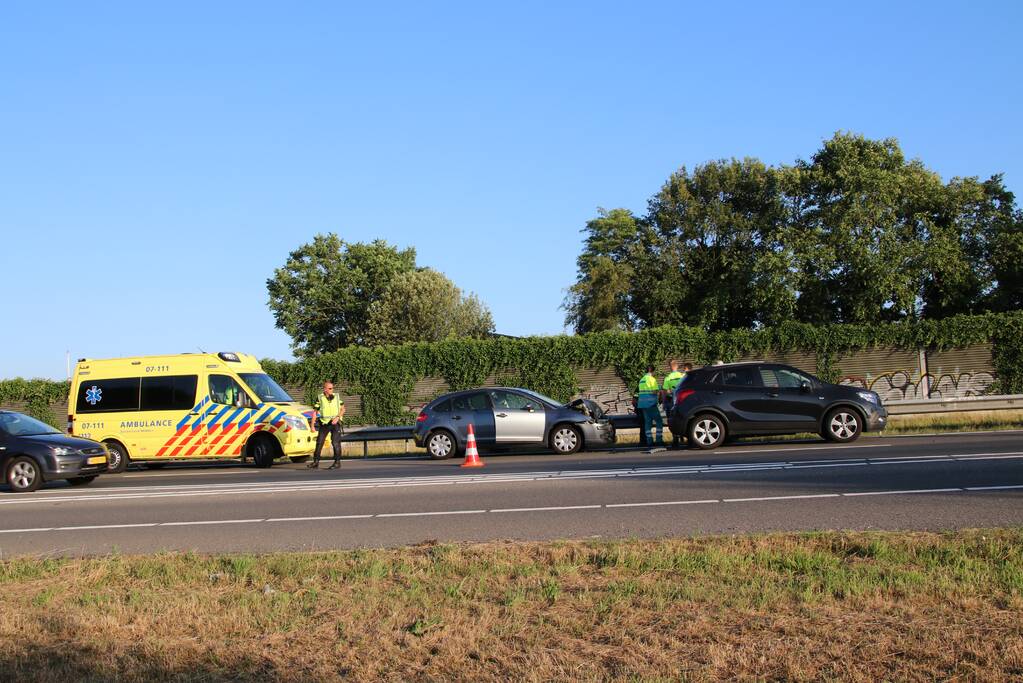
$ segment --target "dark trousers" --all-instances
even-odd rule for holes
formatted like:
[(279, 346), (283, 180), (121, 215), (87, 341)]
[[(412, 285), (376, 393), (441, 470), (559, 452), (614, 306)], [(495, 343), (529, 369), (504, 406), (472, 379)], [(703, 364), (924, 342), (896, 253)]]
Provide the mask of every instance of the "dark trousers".
[(318, 432), (314, 457), (314, 462), (319, 462), (322, 448), (326, 437), (330, 434), (332, 445), (334, 462), (339, 462), (341, 455), (341, 425), (340, 421), (336, 424), (331, 424), (328, 420), (327, 422), (317, 421)]

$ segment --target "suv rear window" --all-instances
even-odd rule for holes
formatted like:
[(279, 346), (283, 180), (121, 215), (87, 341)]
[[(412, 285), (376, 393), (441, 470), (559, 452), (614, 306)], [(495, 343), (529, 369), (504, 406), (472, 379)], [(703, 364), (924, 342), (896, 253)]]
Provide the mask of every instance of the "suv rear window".
[(747, 367), (739, 368), (728, 368), (721, 371), (722, 380), (725, 385), (733, 386), (748, 387), (758, 386), (757, 378), (753, 368)]

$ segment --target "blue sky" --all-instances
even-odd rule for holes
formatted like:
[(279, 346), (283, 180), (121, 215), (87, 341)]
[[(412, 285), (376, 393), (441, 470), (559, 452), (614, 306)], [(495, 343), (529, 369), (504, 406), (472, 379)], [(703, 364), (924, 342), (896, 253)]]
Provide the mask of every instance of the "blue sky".
[(499, 331), (516, 335), (561, 333), (563, 290), (573, 282), (583, 226), (600, 206), (642, 209), (673, 169), (717, 158), (756, 156), (773, 165), (807, 157), (838, 129), (899, 139), (907, 154), (947, 177), (1004, 172), (1010, 190), (1023, 191), (1023, 138), (1020, 134), (1023, 4), (1014, 2), (702, 3), (664, 2), (369, 3), (313, 2), (38, 3), (6, 1), (0, 7), (0, 256), (5, 288), (0, 376), (63, 377), (65, 352), (92, 357), (234, 349), (274, 358), (290, 358), (288, 337), (273, 326), (264, 283), (291, 250), (320, 232), (334, 231), (350, 242), (379, 238), (418, 249), (419, 263), (439, 269), (490, 304)]

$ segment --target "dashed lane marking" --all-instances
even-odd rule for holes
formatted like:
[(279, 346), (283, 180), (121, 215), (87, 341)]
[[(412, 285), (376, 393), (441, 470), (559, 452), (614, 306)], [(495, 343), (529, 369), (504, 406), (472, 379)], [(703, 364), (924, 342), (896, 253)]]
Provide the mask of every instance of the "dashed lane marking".
[(896, 490), (859, 492), (715, 499), (687, 500), (535, 507), (430, 511), (320, 516), (181, 521), (78, 526), (47, 527), (0, 530), (0, 534), (28, 534), (33, 533), (130, 529), (142, 527), (176, 527), (270, 523), (290, 523), (353, 520), (408, 518), (440, 516), (548, 512), (564, 512), (586, 510), (609, 510), (625, 508), (694, 505), (705, 504), (734, 504), (788, 501), (800, 499), (833, 498), (851, 498), (863, 496), (939, 494), (951, 493), (965, 494), (999, 490), (1023, 489), (1023, 484), (974, 487)]

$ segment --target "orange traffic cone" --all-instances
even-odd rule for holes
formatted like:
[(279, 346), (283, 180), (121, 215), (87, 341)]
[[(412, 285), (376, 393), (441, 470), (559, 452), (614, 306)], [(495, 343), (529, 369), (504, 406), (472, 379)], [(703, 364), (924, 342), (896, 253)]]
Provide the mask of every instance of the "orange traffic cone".
[(484, 463), (480, 458), (478, 453), (473, 425), (470, 423), (468, 426), (468, 433), (466, 447), (465, 460), (461, 466), (462, 468), (475, 467), (483, 467)]

